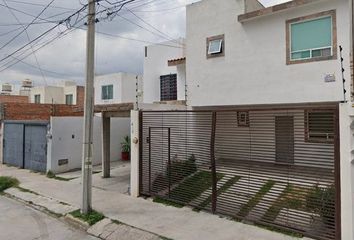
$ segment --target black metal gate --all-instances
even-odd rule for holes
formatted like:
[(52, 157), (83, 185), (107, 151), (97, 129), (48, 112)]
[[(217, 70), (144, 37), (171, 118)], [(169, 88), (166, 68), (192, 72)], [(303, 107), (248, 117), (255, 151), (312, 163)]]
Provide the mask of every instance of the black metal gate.
[(140, 117), (141, 150), (140, 163), (140, 194), (157, 197), (177, 203), (190, 206), (198, 210), (206, 210), (215, 213), (229, 216), (236, 220), (244, 220), (261, 225), (294, 232), (306, 236), (322, 240), (340, 239), (340, 205), (338, 107), (333, 106), (296, 107), (265, 109), (237, 109), (218, 111), (142, 111)]

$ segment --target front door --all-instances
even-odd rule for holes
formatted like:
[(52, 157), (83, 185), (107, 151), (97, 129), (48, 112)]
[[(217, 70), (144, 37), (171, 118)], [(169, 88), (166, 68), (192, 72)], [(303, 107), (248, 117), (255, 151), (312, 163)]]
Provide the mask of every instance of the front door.
[(294, 117), (292, 116), (276, 116), (275, 121), (275, 127), (276, 149), (276, 163), (283, 164), (294, 164)]

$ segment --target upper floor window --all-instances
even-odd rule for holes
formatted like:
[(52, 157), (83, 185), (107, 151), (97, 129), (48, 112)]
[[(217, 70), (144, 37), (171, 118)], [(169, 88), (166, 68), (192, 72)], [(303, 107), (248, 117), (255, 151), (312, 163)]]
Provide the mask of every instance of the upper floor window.
[(177, 100), (177, 74), (170, 74), (168, 75), (160, 76), (160, 100), (163, 101), (168, 101)]
[(73, 105), (73, 94), (69, 94), (65, 95), (65, 104), (68, 105)]
[(211, 58), (215, 57), (224, 56), (225, 54), (225, 44), (224, 35), (218, 35), (220, 36), (215, 36), (207, 38), (207, 47), (206, 51), (207, 55), (207, 58)]
[(290, 20), (287, 21), (287, 64), (299, 63), (323, 60), (335, 59), (337, 54), (336, 31), (336, 19), (335, 10), (333, 10)]
[(35, 96), (34, 94), (34, 103), (39, 104), (41, 103), (41, 95), (40, 94), (36, 94)]
[(109, 100), (113, 99), (113, 85), (106, 85), (102, 86), (102, 91), (101, 96), (102, 100)]

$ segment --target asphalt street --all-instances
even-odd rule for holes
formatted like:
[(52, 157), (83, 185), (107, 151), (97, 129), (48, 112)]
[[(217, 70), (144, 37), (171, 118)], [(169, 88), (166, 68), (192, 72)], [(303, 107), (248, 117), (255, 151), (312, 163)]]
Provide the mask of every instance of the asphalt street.
[(0, 196), (0, 239), (3, 240), (96, 240), (98, 239), (78, 229), (73, 228), (60, 220), (32, 208), (15, 200)]

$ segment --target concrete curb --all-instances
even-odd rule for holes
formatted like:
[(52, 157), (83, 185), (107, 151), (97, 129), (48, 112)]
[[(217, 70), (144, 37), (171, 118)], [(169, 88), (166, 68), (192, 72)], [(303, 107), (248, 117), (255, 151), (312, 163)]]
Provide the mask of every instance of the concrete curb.
[[(10, 188), (4, 192), (4, 196), (13, 199), (22, 203), (30, 207), (56, 218), (61, 220), (67, 224), (71, 226), (86, 232), (90, 235), (96, 237), (100, 239), (117, 239), (114, 237), (124, 240), (130, 239), (156, 240), (160, 240), (162, 239), (159, 235), (136, 228), (123, 223), (117, 223), (119, 222), (106, 217), (100, 221), (91, 226), (86, 222), (80, 219), (73, 216), (68, 212), (68, 208), (77, 209), (69, 204), (61, 202), (57, 200), (43, 196), (37, 193), (28, 191), (28, 192), (14, 188)], [(61, 211), (64, 209), (58, 209), (57, 204), (61, 204), (65, 208), (66, 212)], [(48, 205), (48, 201), (55, 203), (53, 209), (53, 205)], [(35, 201), (39, 199), (42, 201)]]
[(90, 225), (86, 222), (83, 221), (77, 218), (76, 218), (70, 214), (66, 214), (63, 219), (68, 223), (71, 225), (72, 225), (85, 231), (87, 231), (90, 227)]

